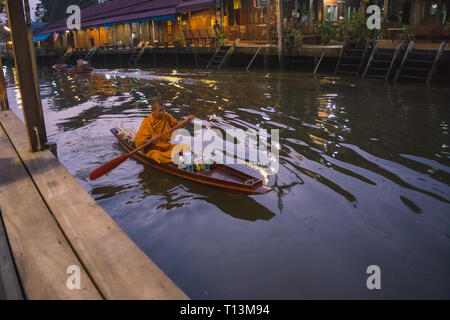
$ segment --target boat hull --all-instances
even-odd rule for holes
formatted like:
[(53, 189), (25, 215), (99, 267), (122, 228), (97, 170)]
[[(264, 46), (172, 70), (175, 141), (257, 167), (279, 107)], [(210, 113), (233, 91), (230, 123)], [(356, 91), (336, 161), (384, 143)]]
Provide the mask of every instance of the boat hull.
[[(158, 163), (149, 158), (143, 152), (138, 152), (132, 155), (135, 158), (146, 165), (150, 166), (173, 175), (186, 179), (214, 187), (220, 188), (234, 193), (245, 194), (263, 194), (269, 192), (271, 188), (263, 184), (262, 180), (251, 176), (223, 164), (217, 164), (208, 171), (190, 172), (180, 169), (173, 163), (166, 164)], [(126, 151), (130, 152), (135, 149), (118, 135), (119, 129), (115, 128), (110, 130), (115, 137), (116, 137), (121, 145)]]
[(78, 74), (81, 73), (89, 73), (93, 71), (94, 69), (89, 67), (77, 68), (68, 68), (63, 64), (56, 64), (58, 65), (54, 65), (53, 68), (59, 71), (70, 73)]

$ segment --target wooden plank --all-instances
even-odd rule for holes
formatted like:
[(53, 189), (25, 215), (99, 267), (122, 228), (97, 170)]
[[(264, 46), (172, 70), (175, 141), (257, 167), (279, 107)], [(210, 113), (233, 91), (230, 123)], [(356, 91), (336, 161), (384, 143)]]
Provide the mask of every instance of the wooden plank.
[(278, 43), (278, 56), (279, 64), (280, 68), (284, 68), (284, 49), (283, 28), (283, 0), (276, 0), (277, 25)]
[[(153, 263), (90, 196), (75, 179), (58, 161), (49, 150), (38, 153), (27, 152), (23, 126), (18, 117), (11, 111), (0, 112), (0, 120), (26, 166), (32, 175), (39, 190), (73, 248), (82, 261), (87, 271), (105, 298), (110, 299), (189, 299), (186, 295)], [(7, 113), (9, 117), (4, 117), (3, 113)]]
[(34, 47), (31, 34), (31, 21), (28, 27), (25, 18), (23, 2), (15, 0), (6, 0), (6, 5), (9, 24), (11, 29), (10, 33), (13, 44), (14, 59), (17, 70), (18, 78), (18, 84), (20, 91), (23, 104), (23, 110), (28, 136), (30, 150), (37, 151), (44, 149), (47, 142), (47, 138), (38, 84), (37, 72), (35, 62)]
[[(4, 130), (0, 126), (0, 148), (2, 152), (0, 171), (0, 208), (13, 255), (27, 299), (101, 299), (101, 297), (46, 206), (21, 161), (12, 146)], [(66, 273), (68, 267), (73, 265), (80, 266), (81, 289), (70, 290), (65, 284), (70, 275)], [(22, 123), (23, 147), (27, 150), (27, 142), (25, 136), (25, 131)]]
[(2, 221), (0, 211), (0, 300), (23, 300), (23, 295), (19, 280), (15, 268), (13, 259), (10, 250), (5, 230)]

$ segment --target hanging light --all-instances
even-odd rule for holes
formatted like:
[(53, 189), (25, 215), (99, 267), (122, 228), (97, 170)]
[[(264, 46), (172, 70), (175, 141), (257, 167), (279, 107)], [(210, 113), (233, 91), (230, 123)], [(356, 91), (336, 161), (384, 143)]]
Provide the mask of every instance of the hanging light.
[(10, 32), (10, 28), (8, 26), (4, 25), (4, 29), (9, 32)]

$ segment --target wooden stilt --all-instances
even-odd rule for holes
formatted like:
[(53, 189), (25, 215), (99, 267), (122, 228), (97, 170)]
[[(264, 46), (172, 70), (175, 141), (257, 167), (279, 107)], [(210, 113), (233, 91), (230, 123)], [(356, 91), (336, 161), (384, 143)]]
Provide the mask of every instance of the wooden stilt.
[(3, 67), (1, 57), (0, 59), (0, 108), (3, 112), (4, 111), (9, 109), (9, 106), (7, 94), (5, 80), (2, 70), (3, 70)]
[(112, 28), (113, 38), (113, 45), (116, 46), (116, 25), (112, 25), (111, 28)]
[(12, 0), (6, 0), (6, 5), (10, 29), (11, 39), (13, 43), (13, 48), (15, 64), (18, 72), (19, 88), (21, 95), (23, 106), (23, 110), (30, 148), (32, 152), (40, 151), (46, 148), (47, 138), (39, 89), (34, 49), (32, 41), (31, 28), (31, 21), (25, 21), (24, 6), (22, 1)]
[(276, 0), (277, 18), (277, 23), (278, 43), (278, 56), (279, 64), (280, 68), (284, 68), (284, 63), (283, 32), (283, 0)]

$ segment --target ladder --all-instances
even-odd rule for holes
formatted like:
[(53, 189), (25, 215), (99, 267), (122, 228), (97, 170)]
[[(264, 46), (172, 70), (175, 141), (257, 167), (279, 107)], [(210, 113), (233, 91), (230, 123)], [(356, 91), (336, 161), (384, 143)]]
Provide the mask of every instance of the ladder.
[(400, 79), (405, 80), (413, 80), (423, 82), (429, 85), (432, 81), (436, 73), (437, 67), (444, 52), (445, 46), (445, 42), (442, 42), (438, 50), (424, 50), (414, 48), (414, 44), (411, 40), (395, 77), (395, 83)]
[(321, 55), (319, 60), (316, 65), (314, 69), (313, 74), (314, 75), (316, 74), (318, 69), (325, 54), (325, 50), (324, 50)]
[(66, 50), (66, 52), (59, 57), (58, 56), (57, 63), (60, 64), (65, 63), (67, 60), (68, 59), (73, 55), (74, 51), (72, 50)]
[(83, 59), (84, 60), (88, 62), (89, 62), (89, 60), (96, 52), (98, 48), (99, 47), (95, 47), (91, 48)]
[(370, 49), (370, 41), (367, 41), (364, 49), (347, 49), (344, 47), (342, 47), (340, 55), (337, 62), (335, 70), (335, 74), (352, 74), (356, 76), (360, 74), (365, 61)]
[(211, 68), (215, 68), (220, 69), (226, 64), (229, 58), (233, 53), (236, 47), (240, 40), (241, 39), (236, 39), (233, 44), (232, 46), (227, 46), (223, 45), (217, 48), (213, 56), (209, 61), (206, 67), (207, 69)]
[(255, 54), (249, 64), (246, 69), (246, 71), (249, 71), (249, 69), (256, 57), (261, 49), (262, 48), (263, 48), (262, 46), (258, 48)]
[(147, 48), (147, 47), (145, 44), (141, 47), (136, 47), (131, 55), (129, 61), (128, 60), (128, 65), (129, 67), (132, 63), (135, 67), (136, 66), (138, 61), (142, 56)]
[(375, 78), (387, 80), (391, 77), (392, 72), (395, 67), (401, 52), (402, 46), (400, 43), (396, 48), (380, 48), (378, 44), (376, 44), (370, 56), (369, 60), (363, 73), (362, 78)]

